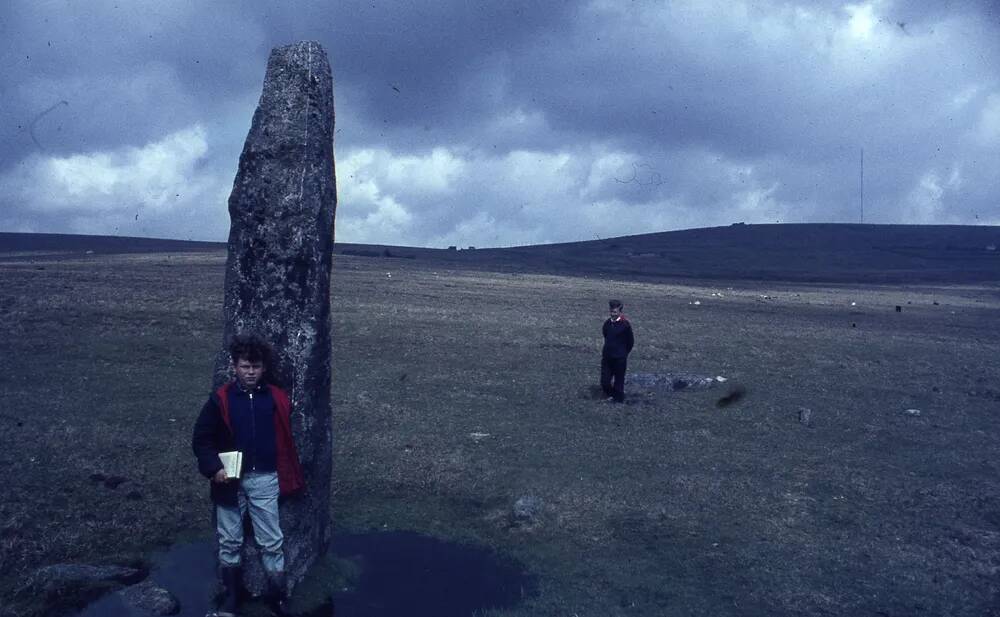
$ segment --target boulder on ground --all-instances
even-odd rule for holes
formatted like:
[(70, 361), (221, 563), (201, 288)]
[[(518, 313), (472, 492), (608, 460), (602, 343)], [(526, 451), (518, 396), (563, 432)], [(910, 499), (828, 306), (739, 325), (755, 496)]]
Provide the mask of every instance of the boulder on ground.
[(520, 526), (532, 526), (539, 522), (542, 509), (542, 501), (537, 497), (530, 495), (524, 495), (517, 499), (513, 505), (511, 514), (513, 524)]
[(128, 605), (152, 615), (174, 615), (180, 611), (180, 604), (176, 597), (169, 591), (156, 585), (151, 581), (147, 580), (135, 585), (129, 586), (117, 592)]
[(35, 593), (50, 594), (60, 593), (67, 590), (91, 587), (102, 584), (133, 584), (145, 578), (145, 573), (138, 569), (129, 567), (109, 565), (69, 564), (53, 564), (37, 569), (22, 589)]

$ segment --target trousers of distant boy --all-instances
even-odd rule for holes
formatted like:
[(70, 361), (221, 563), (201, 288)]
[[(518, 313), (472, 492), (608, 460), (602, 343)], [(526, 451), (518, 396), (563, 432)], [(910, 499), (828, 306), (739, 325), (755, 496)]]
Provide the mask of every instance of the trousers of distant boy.
[(616, 402), (624, 402), (624, 384), (627, 365), (627, 357), (617, 358), (602, 357), (601, 366), (601, 386), (605, 396), (613, 397)]

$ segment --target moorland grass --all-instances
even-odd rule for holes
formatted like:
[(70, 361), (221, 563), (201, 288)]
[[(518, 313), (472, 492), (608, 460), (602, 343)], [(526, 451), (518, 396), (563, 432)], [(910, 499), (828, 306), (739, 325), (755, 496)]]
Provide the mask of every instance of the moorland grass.
[[(444, 539), (489, 546), (524, 565), (538, 585), (522, 605), (493, 615), (616, 615), (987, 614), (996, 603), (1000, 517), (997, 475), (997, 294), (994, 286), (869, 286), (736, 282), (660, 282), (463, 270), (432, 262), (337, 256), (333, 282), (334, 525), (338, 531), (411, 530)], [(0, 262), (3, 353), (0, 454), (8, 481), (0, 509), (0, 598), (11, 615), (41, 614), (74, 601), (15, 593), (34, 569), (53, 562), (130, 563), (179, 538), (210, 534), (207, 492), (190, 456), (190, 428), (208, 390), (220, 333), (224, 253), (72, 257)], [(728, 378), (713, 389), (633, 395), (630, 405), (612, 406), (594, 399), (601, 322), (610, 296), (624, 298), (638, 338), (630, 371), (691, 373)], [(530, 525), (512, 519), (511, 505), (524, 494), (541, 499), (541, 513)], [(715, 404), (735, 383), (747, 394), (728, 408)], [(811, 409), (811, 425), (798, 422), (801, 408)], [(115, 489), (97, 478), (124, 477)]]

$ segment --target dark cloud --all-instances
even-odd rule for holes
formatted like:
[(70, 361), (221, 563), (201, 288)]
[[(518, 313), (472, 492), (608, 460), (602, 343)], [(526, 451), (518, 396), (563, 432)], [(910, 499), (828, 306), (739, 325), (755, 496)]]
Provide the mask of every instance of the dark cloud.
[[(989, 2), (739, 2), (671, 3), (649, 2), (331, 3), (228, 2), (23, 2), (0, 7), (5, 72), (0, 84), (0, 180), (5, 186), (0, 229), (134, 233), (142, 220), (148, 236), (225, 238), (225, 201), (272, 47), (304, 39), (320, 40), (331, 56), (337, 101), (338, 237), (344, 241), (495, 245), (566, 240), (743, 221), (855, 221), (860, 215), (860, 152), (865, 149), (865, 219), (875, 222), (1000, 223), (995, 170), (1000, 162), (1000, 95), (997, 9)], [(190, 230), (182, 226), (198, 211), (209, 224)]]

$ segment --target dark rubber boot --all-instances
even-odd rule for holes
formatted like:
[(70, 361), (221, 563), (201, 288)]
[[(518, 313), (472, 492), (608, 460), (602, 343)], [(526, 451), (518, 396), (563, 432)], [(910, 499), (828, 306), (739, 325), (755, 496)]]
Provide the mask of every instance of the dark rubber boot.
[(268, 604), (273, 612), (280, 617), (287, 615), (287, 577), (284, 571), (266, 572), (268, 584), (268, 588), (266, 596)]
[(224, 589), (224, 596), (218, 610), (218, 614), (230, 614), (235, 616), (238, 608), (238, 604), (240, 588), (242, 581), (242, 576), (241, 567), (222, 567), (222, 578)]

